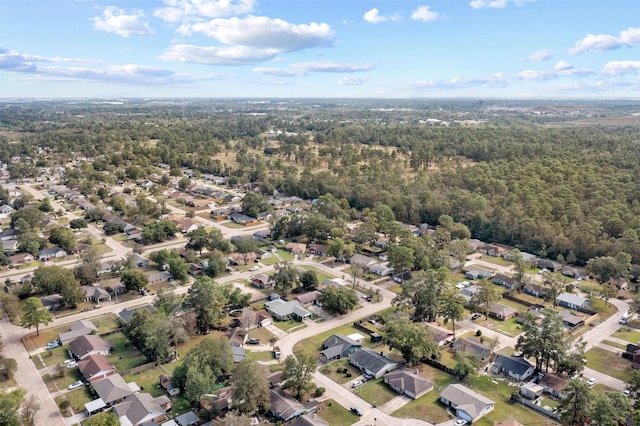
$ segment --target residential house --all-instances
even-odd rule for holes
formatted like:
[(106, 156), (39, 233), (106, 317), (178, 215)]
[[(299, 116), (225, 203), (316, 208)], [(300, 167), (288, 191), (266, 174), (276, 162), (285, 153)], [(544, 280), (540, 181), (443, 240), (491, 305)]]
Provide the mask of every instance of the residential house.
[(498, 246), (492, 245), (483, 245), (479, 247), (478, 246), (478, 251), (483, 254), (485, 254), (491, 256), (498, 257), (500, 254), (500, 249)]
[(8, 240), (6, 241), (0, 241), (2, 245), (2, 251), (5, 252), (15, 252), (18, 248), (19, 244), (19, 240)]
[(261, 249), (257, 249), (255, 253), (256, 253), (256, 257), (261, 260), (270, 258), (271, 256), (272, 258), (272, 251), (270, 250)]
[(546, 296), (549, 291), (549, 288), (544, 286), (544, 285), (533, 283), (527, 283), (523, 288), (523, 292), (532, 295), (536, 297), (543, 298)]
[(509, 289), (513, 288), (515, 284), (515, 280), (511, 277), (503, 274), (495, 274), (491, 280), (491, 282), (495, 284), (500, 285)]
[(318, 296), (320, 293), (319, 292), (314, 290), (309, 292), (298, 294), (294, 297), (294, 300), (298, 301), (300, 304), (304, 306), (312, 304), (316, 304)]
[(296, 301), (285, 301), (281, 299), (275, 299), (277, 300), (270, 301), (265, 304), (268, 312), (273, 317), (279, 320), (296, 319), (301, 321), (305, 318), (310, 317), (311, 313), (302, 307), (300, 303)]
[(249, 330), (253, 329), (267, 326), (272, 324), (272, 318), (267, 311), (263, 310), (257, 311), (250, 309), (235, 319), (237, 326), (245, 330)]
[(562, 267), (561, 272), (562, 275), (571, 277), (576, 278), (580, 276), (580, 274), (576, 268), (567, 265)]
[(245, 329), (238, 327), (232, 329), (230, 328), (228, 336), (231, 347), (241, 347), (246, 343), (248, 336), (248, 329)]
[(174, 385), (172, 381), (172, 377), (170, 375), (166, 374), (162, 374), (159, 378), (160, 386), (164, 389), (165, 389), (169, 396), (175, 396), (180, 394), (180, 388)]
[(482, 363), (488, 361), (492, 354), (490, 348), (484, 345), (478, 340), (474, 338), (460, 338), (455, 341), (453, 345), (454, 351), (461, 351), (468, 355), (474, 356)]
[(184, 234), (191, 232), (198, 229), (198, 225), (191, 220), (192, 219), (179, 217), (177, 218), (171, 218), (171, 222), (175, 224), (179, 231)]
[(393, 270), (389, 265), (388, 263), (384, 263), (380, 264), (374, 264), (369, 266), (369, 271), (374, 274), (381, 276), (387, 276), (392, 275), (393, 271)]
[(189, 426), (194, 425), (200, 422), (200, 418), (192, 411), (188, 411), (188, 412), (182, 414), (176, 417), (175, 418), (175, 422), (180, 426)]
[(381, 354), (369, 349), (359, 349), (352, 354), (350, 358), (349, 363), (357, 368), (366, 374), (369, 374), (377, 378), (381, 377), (385, 374), (397, 368), (398, 364)]
[(346, 287), (350, 285), (351, 284), (347, 281), (341, 278), (328, 278), (322, 281), (321, 286), (324, 287), (334, 286), (338, 287)]
[(148, 275), (147, 277), (150, 284), (158, 283), (163, 282), (173, 281), (173, 276), (170, 272), (166, 271), (158, 271), (160, 272), (155, 272)]
[(154, 399), (149, 393), (135, 393), (126, 397), (124, 401), (114, 406), (114, 411), (119, 418), (121, 425), (131, 425), (136, 426), (153, 422), (158, 422), (165, 418), (167, 413), (171, 408), (171, 402), (168, 397), (163, 395)]
[(20, 253), (8, 257), (11, 263), (14, 267), (31, 262), (35, 260), (34, 256), (29, 253)]
[(16, 240), (19, 238), (22, 233), (21, 231), (17, 229), (10, 228), (0, 232), (0, 241)]
[(94, 284), (83, 286), (81, 286), (81, 290), (84, 292), (86, 301), (93, 301), (99, 303), (103, 301), (111, 300), (111, 296), (105, 288), (98, 284), (94, 283)]
[(112, 347), (111, 343), (104, 340), (98, 335), (83, 335), (72, 341), (69, 345), (69, 349), (75, 358), (81, 360), (91, 355), (108, 355)]
[(225, 207), (219, 207), (221, 208), (212, 209), (210, 212), (210, 216), (217, 218), (223, 218), (227, 217), (230, 213), (230, 212), (229, 208)]
[(114, 374), (102, 379), (92, 382), (92, 386), (96, 393), (103, 402), (109, 406), (122, 402), (124, 398), (134, 393), (137, 386), (133, 387), (123, 379), (120, 374)]
[(518, 381), (524, 381), (530, 378), (535, 373), (535, 366), (531, 365), (528, 361), (521, 357), (508, 356), (504, 355), (498, 355), (493, 365), (492, 370), (493, 374), (504, 374)]
[(105, 289), (111, 293), (111, 294), (116, 295), (116, 299), (118, 294), (123, 294), (127, 292), (128, 291), (125, 285), (121, 282), (117, 282), (117, 283), (110, 284), (105, 287)]
[(542, 269), (546, 269), (552, 272), (558, 271), (562, 269), (562, 264), (546, 259), (538, 259), (537, 262), (537, 267)]
[(570, 309), (576, 309), (578, 310), (584, 308), (588, 308), (590, 305), (590, 300), (578, 295), (573, 294), (564, 292), (557, 297), (557, 301), (560, 306), (566, 307)]
[(511, 318), (517, 314), (517, 310), (502, 304), (496, 302), (492, 302), (489, 307), (488, 314), (490, 316), (503, 321)]
[(486, 269), (481, 268), (475, 267), (470, 267), (466, 269), (465, 273), (465, 277), (470, 280), (483, 279), (488, 279), (493, 277), (494, 272)]
[(40, 251), (37, 255), (38, 260), (43, 261), (47, 261), (56, 258), (64, 258), (67, 254), (65, 250), (59, 247), (54, 247), (52, 248), (47, 248)]
[(462, 289), (461, 288), (460, 294), (464, 297), (468, 304), (470, 302), (472, 298), (480, 289), (477, 285), (470, 285), (466, 287)]
[(321, 355), (328, 361), (339, 359), (346, 358), (362, 347), (362, 344), (342, 334), (333, 334), (322, 343), (322, 348)]
[[(537, 256), (533, 254), (526, 252), (522, 251), (521, 250), (520, 255), (523, 261), (528, 264), (532, 264), (535, 261), (537, 261)], [(512, 261), (515, 259), (511, 250), (510, 250), (500, 255), (506, 260)]]
[(326, 256), (327, 254), (328, 246), (323, 244), (309, 244), (309, 250), (310, 254), (320, 256)]
[(188, 274), (194, 276), (200, 275), (200, 274), (204, 272), (204, 268), (203, 267), (199, 265), (194, 263), (190, 263), (188, 267)]
[(359, 254), (354, 254), (349, 260), (349, 262), (353, 265), (357, 265), (363, 268), (368, 270), (371, 265), (378, 263), (379, 262), (375, 259)]
[(93, 333), (97, 333), (98, 329), (92, 322), (85, 320), (79, 320), (70, 325), (69, 331), (65, 332), (59, 334), (59, 340), (62, 345), (66, 345), (77, 338), (81, 336), (88, 335)]
[(231, 345), (233, 362), (235, 363), (239, 363), (243, 361), (244, 360), (246, 356), (244, 348), (240, 346)]
[(439, 346), (443, 346), (449, 343), (453, 340), (453, 334), (449, 331), (427, 323), (426, 327), (430, 330), (433, 340), (437, 342)]
[(77, 363), (80, 372), (87, 381), (91, 383), (108, 377), (113, 375), (116, 373), (116, 369), (107, 359), (104, 355), (91, 355)]
[(565, 326), (566, 327), (571, 329), (579, 326), (584, 325), (585, 320), (584, 316), (574, 315), (569, 312), (565, 311), (558, 311), (559, 315), (562, 319)]
[(390, 372), (384, 375), (384, 382), (397, 392), (415, 400), (434, 389), (434, 383), (429, 380), (410, 370), (406, 369), (401, 369)]
[(286, 422), (307, 413), (307, 409), (299, 402), (278, 388), (270, 389), (271, 411), (272, 415), (277, 419)]
[(450, 384), (441, 392), (440, 397), (441, 402), (450, 407), (455, 411), (456, 416), (469, 422), (473, 423), (494, 409), (495, 402), (488, 398), (460, 384)]
[(549, 394), (553, 397), (562, 399), (566, 398), (567, 394), (565, 390), (571, 379), (563, 374), (555, 373), (545, 373), (543, 378), (539, 380), (539, 384), (543, 387), (545, 392)]
[(10, 206), (6, 204), (4, 204), (0, 206), (0, 214), (5, 214), (7, 215), (14, 211), (14, 209)]
[(59, 294), (55, 293), (53, 294), (41, 297), (40, 299), (42, 303), (48, 310), (52, 310), (57, 309), (61, 307), (63, 303), (63, 297)]
[(328, 422), (315, 412), (310, 414), (306, 414), (299, 417), (293, 422), (291, 426), (329, 426), (329, 422)]
[(102, 262), (99, 267), (97, 271), (98, 276), (99, 275), (110, 274), (119, 271), (122, 267), (122, 266), (121, 262), (117, 261), (108, 261), (106, 262)]
[(294, 255), (303, 256), (306, 250), (306, 246), (305, 244), (297, 243), (288, 243), (285, 247), (286, 250), (290, 252)]
[(251, 277), (251, 284), (256, 287), (264, 289), (273, 287), (274, 283), (271, 279), (271, 277), (265, 274), (257, 274)]
[(256, 221), (257, 219), (244, 214), (238, 213), (233, 213), (229, 215), (229, 219), (238, 224), (246, 225), (247, 223), (251, 223)]
[(402, 271), (404, 272), (394, 274), (393, 276), (393, 280), (398, 283), (402, 283), (402, 282), (410, 280), (412, 277), (411, 271)]
[(76, 255), (84, 253), (88, 251), (91, 247), (91, 246), (85, 243), (77, 243), (72, 252), (72, 254), (76, 254)]
[(541, 313), (539, 308), (532, 306), (528, 308), (528, 310), (518, 315), (517, 319), (517, 323), (524, 324), (525, 320), (528, 316), (532, 316), (535, 318), (534, 321), (536, 324), (540, 325), (543, 319), (544, 319), (544, 315)]
[(141, 268), (145, 268), (150, 266), (150, 260), (137, 253), (133, 253), (133, 262), (136, 267)]

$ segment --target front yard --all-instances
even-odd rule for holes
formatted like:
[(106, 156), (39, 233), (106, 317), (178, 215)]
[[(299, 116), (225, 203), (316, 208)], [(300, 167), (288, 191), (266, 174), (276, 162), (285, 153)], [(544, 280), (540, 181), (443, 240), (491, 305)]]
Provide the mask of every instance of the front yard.
[(327, 400), (322, 405), (318, 411), (319, 415), (331, 425), (350, 425), (357, 422), (360, 418), (333, 400)]
[(627, 327), (622, 327), (612, 335), (612, 336), (626, 341), (630, 343), (636, 344), (640, 339), (640, 331), (634, 330)]
[[(359, 377), (362, 373), (356, 368), (349, 363), (349, 358), (338, 360), (321, 367), (320, 372), (334, 381), (340, 384), (344, 384), (352, 380), (357, 377)], [(337, 372), (338, 369), (342, 370), (346, 368), (352, 376), (348, 377), (346, 374)]]
[(588, 367), (624, 381), (629, 379), (632, 373), (633, 369), (630, 361), (619, 356), (614, 353), (598, 347), (595, 347), (586, 352), (585, 357), (587, 360), (587, 367)]
[(382, 405), (389, 401), (398, 395), (397, 393), (390, 388), (387, 384), (383, 382), (383, 378), (380, 378), (367, 382), (354, 390), (354, 393), (366, 401), (373, 405)]

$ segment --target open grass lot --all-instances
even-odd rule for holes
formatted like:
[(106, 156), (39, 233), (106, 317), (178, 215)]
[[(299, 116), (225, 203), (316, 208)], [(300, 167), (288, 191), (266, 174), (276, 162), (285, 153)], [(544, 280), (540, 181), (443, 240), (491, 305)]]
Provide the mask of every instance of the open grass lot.
[(261, 343), (265, 344), (269, 343), (271, 339), (275, 337), (270, 331), (265, 328), (261, 327), (260, 328), (256, 328), (252, 330), (250, 330), (249, 334), (249, 338), (256, 338), (260, 339)]
[(131, 344), (123, 333), (120, 332), (104, 337), (104, 340), (111, 342), (114, 346), (110, 354), (107, 358), (116, 368), (121, 373), (148, 362), (145, 356), (140, 353), (140, 351)]
[(598, 312), (599, 317), (603, 319), (603, 320), (608, 318), (618, 311), (615, 306), (600, 299), (594, 297), (590, 299), (591, 301), (590, 309), (594, 310), (594, 311)]
[(447, 367), (454, 368), (457, 363), (453, 351), (449, 348), (445, 348), (440, 352), (441, 356), (439, 361), (443, 364), (447, 366)]
[(283, 260), (286, 261), (291, 261), (295, 258), (294, 257), (290, 252), (283, 249), (278, 248), (277, 251), (278, 256)]
[(55, 398), (55, 402), (59, 405), (62, 401), (67, 400), (70, 402), (74, 412), (79, 413), (85, 411), (84, 405), (94, 399), (94, 396), (88, 385), (83, 387), (72, 391), (67, 392), (63, 395), (59, 396)]
[(123, 376), (123, 378), (127, 383), (131, 382), (135, 382), (141, 389), (144, 392), (150, 393), (154, 398), (165, 394), (165, 390), (160, 386), (159, 377), (164, 373), (160, 367), (156, 367), (154, 368), (149, 368), (138, 374), (132, 375), (131, 374)]
[(329, 425), (350, 425), (356, 423), (359, 419), (359, 417), (353, 414), (347, 409), (343, 407), (339, 404), (332, 400), (326, 400), (318, 410), (319, 415), (328, 422)]
[[(294, 348), (294, 351), (302, 350), (309, 355), (316, 357), (321, 349), (322, 343), (329, 337), (334, 334), (350, 335), (354, 333), (358, 333), (362, 335), (365, 334), (352, 326), (347, 324), (318, 334), (310, 338), (297, 343)], [(361, 342), (363, 347), (370, 348), (375, 345), (370, 340), (365, 338)]]
[(585, 357), (587, 360), (587, 367), (588, 367), (621, 380), (628, 380), (632, 373), (633, 369), (630, 361), (602, 348), (594, 347), (585, 353)]
[[(363, 374), (356, 368), (349, 364), (349, 359), (341, 359), (321, 367), (320, 372), (330, 378), (337, 383), (342, 384), (346, 383)], [(337, 373), (338, 368), (342, 369), (346, 368), (352, 375), (352, 377), (348, 377), (342, 373)]]
[(628, 343), (637, 343), (640, 339), (640, 331), (634, 330), (627, 327), (622, 327), (611, 336), (630, 342)]
[(420, 364), (415, 367), (420, 375), (434, 382), (436, 386), (435, 390), (439, 391), (445, 388), (447, 385), (455, 382), (455, 378), (447, 373), (429, 365), (425, 364)]
[(434, 424), (445, 422), (450, 419), (450, 417), (444, 405), (440, 403), (438, 391), (434, 390), (416, 400), (411, 401), (398, 410), (392, 413), (392, 416), (404, 418), (414, 418), (424, 420)]
[(245, 352), (246, 358), (257, 363), (258, 361), (265, 362), (274, 360), (273, 352), (269, 350), (270, 351), (250, 351), (246, 350)]
[(558, 424), (552, 420), (527, 408), (520, 404), (516, 404), (508, 402), (511, 394), (519, 389), (515, 386), (509, 386), (508, 381), (494, 380), (488, 376), (477, 375), (466, 378), (464, 385), (478, 392), (495, 401), (495, 409), (477, 422), (474, 424), (485, 426), (491, 426), (497, 421), (516, 420), (523, 424), (550, 425)]
[(287, 332), (293, 329), (299, 329), (296, 327), (304, 328), (307, 326), (303, 322), (290, 319), (290, 320), (283, 321), (279, 321), (274, 319), (272, 324), (284, 331)]
[(486, 320), (484, 314), (482, 317), (475, 320), (474, 322), (479, 325), (483, 326), (501, 333), (511, 337), (515, 337), (522, 333), (521, 325), (517, 323), (515, 316), (505, 321), (501, 321), (490, 317)]
[[(58, 364), (65, 360), (70, 358), (68, 351), (68, 347), (66, 345), (62, 347), (58, 347), (50, 350), (46, 350), (46, 351), (39, 354), (46, 366), (50, 366)], [(37, 358), (37, 355), (32, 358)]]
[(513, 262), (508, 261), (500, 257), (496, 257), (487, 255), (482, 255), (479, 259), (485, 262), (490, 263), (501, 266), (509, 266), (513, 265)]
[(270, 256), (271, 257), (261, 259), (260, 262), (261, 263), (268, 266), (273, 265), (279, 262), (279, 260), (277, 256), (274, 255)]
[(354, 393), (371, 404), (382, 405), (397, 396), (398, 394), (394, 391), (386, 384), (383, 382), (383, 378), (379, 378), (368, 382), (354, 390)]
[(50, 391), (55, 392), (59, 389), (64, 390), (72, 383), (83, 378), (77, 367), (70, 369), (65, 369), (65, 374), (61, 377), (54, 372), (44, 375), (43, 379), (47, 385)]
[(305, 265), (300, 267), (302, 268), (302, 269), (315, 272), (316, 275), (318, 279), (318, 282), (321, 283), (325, 280), (328, 279), (332, 279), (336, 277), (311, 266)]

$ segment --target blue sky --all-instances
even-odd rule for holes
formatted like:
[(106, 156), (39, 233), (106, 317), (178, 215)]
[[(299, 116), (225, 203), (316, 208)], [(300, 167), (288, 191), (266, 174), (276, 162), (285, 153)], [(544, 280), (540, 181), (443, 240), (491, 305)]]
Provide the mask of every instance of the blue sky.
[(344, 97), (367, 98), (460, 97), (513, 98), (640, 98), (640, 2), (636, 0), (299, 0), (0, 0), (0, 97)]

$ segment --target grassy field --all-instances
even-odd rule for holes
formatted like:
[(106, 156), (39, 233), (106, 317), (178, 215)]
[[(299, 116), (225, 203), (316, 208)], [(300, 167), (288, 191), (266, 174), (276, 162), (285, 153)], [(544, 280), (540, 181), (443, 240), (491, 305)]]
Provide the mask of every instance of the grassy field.
[(121, 373), (138, 366), (144, 364), (148, 361), (142, 353), (130, 343), (124, 334), (120, 332), (104, 337), (104, 340), (111, 342), (114, 346), (110, 354), (107, 358), (116, 368)]
[(159, 377), (164, 373), (161, 368), (157, 367), (144, 370), (143, 372), (133, 375), (126, 375), (122, 377), (127, 383), (134, 382), (140, 387), (143, 392), (150, 393), (154, 398), (163, 395), (166, 391), (160, 386)]
[(341, 405), (332, 400), (327, 400), (322, 405), (318, 411), (319, 415), (331, 425), (350, 425), (357, 422), (359, 418)]
[(274, 360), (273, 352), (271, 351), (245, 351), (246, 358), (252, 361), (258, 362), (259, 361), (263, 362), (270, 361)]
[[(297, 343), (294, 348), (295, 351), (301, 350), (311, 356), (317, 356), (321, 348), (322, 343), (329, 337), (334, 334), (339, 334), (350, 335), (354, 333), (359, 333), (364, 336), (364, 333), (352, 326), (347, 324), (321, 333)], [(362, 343), (363, 347), (368, 348), (375, 346), (369, 339), (363, 339)]]
[(622, 327), (611, 336), (630, 342), (628, 343), (637, 343), (640, 339), (640, 331), (634, 330), (627, 327)]
[[(342, 384), (346, 383), (363, 374), (356, 368), (349, 364), (349, 359), (342, 359), (333, 362), (324, 366), (320, 370), (320, 372), (330, 378), (337, 383)], [(338, 368), (342, 369), (346, 368), (352, 375), (352, 377), (347, 377), (345, 374), (336, 372)]]
[(621, 380), (628, 380), (633, 370), (631, 362), (611, 352), (601, 348), (595, 347), (585, 353), (585, 357), (587, 360), (587, 367), (591, 368)]
[(289, 252), (285, 250), (279, 248), (278, 250), (277, 248), (277, 253), (282, 260), (287, 261), (292, 261), (294, 258), (294, 256)]
[(301, 266), (302, 269), (315, 272), (316, 275), (318, 279), (318, 282), (321, 283), (325, 280), (328, 279), (332, 279), (336, 277), (311, 266), (303, 265), (305, 266)]
[(392, 413), (392, 416), (404, 418), (414, 418), (424, 420), (434, 424), (445, 422), (450, 419), (450, 417), (444, 405), (440, 402), (438, 392), (434, 390), (419, 398), (408, 403), (398, 410)]
[(623, 351), (626, 350), (626, 345), (615, 342), (608, 340), (603, 340), (602, 344), (603, 343), (609, 346), (610, 346), (623, 350)]
[(501, 266), (509, 266), (513, 265), (513, 262), (508, 261), (500, 257), (496, 257), (487, 255), (482, 255), (479, 260)]
[[(65, 360), (70, 358), (68, 351), (68, 346), (64, 346), (62, 347), (58, 347), (41, 353), (40, 356), (44, 362), (46, 366), (50, 366), (58, 364)], [(38, 358), (35, 355), (34, 358)]]
[(294, 320), (279, 321), (274, 319), (273, 324), (274, 325), (284, 331), (287, 332), (297, 327), (304, 328), (307, 326), (303, 322)]
[(260, 328), (256, 328), (252, 330), (250, 330), (249, 334), (249, 338), (255, 338), (260, 339), (261, 343), (265, 344), (269, 343), (271, 339), (275, 337), (270, 331), (265, 328), (261, 327)]
[(594, 310), (594, 311), (598, 312), (599, 317), (603, 319), (603, 320), (608, 318), (617, 312), (617, 308), (613, 305), (595, 297), (590, 299), (591, 301), (590, 309)]
[(366, 401), (373, 405), (382, 405), (397, 396), (398, 394), (390, 388), (387, 384), (383, 382), (383, 377), (378, 379), (367, 382), (354, 390), (354, 393)]

